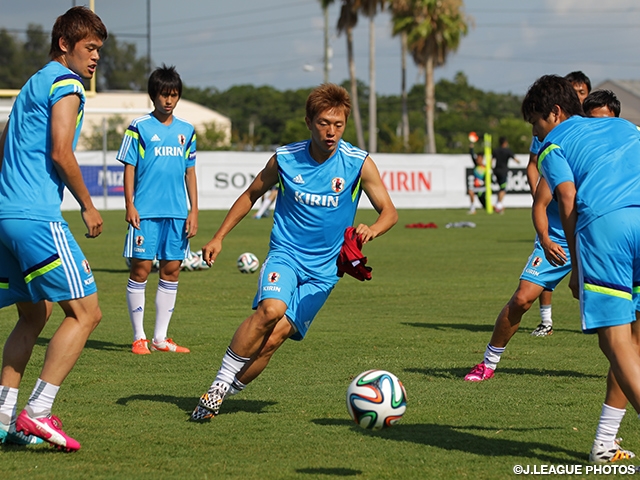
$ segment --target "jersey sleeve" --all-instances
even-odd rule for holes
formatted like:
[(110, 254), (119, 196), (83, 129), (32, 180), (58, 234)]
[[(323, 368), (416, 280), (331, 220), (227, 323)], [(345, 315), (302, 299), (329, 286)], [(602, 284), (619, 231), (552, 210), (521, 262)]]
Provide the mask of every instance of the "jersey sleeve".
[(186, 146), (185, 151), (186, 168), (189, 168), (195, 166), (196, 158), (196, 135), (195, 130), (192, 130), (191, 137)]
[(540, 151), (541, 143), (537, 138), (538, 137), (533, 136), (529, 151), (534, 155), (538, 155)]
[(125, 131), (121, 145), (116, 155), (116, 159), (125, 164), (136, 166), (140, 155), (143, 159), (145, 150), (144, 141), (140, 135), (139, 129), (132, 123)]
[(81, 98), (81, 109), (85, 99), (85, 90), (83, 85), (79, 76), (71, 73), (57, 76), (52, 84), (49, 96), (50, 104), (52, 106), (66, 96), (75, 94)]
[(560, 184), (566, 182), (570, 182), (575, 183), (574, 175), (564, 155), (560, 146), (552, 143), (546, 143), (541, 150), (538, 159), (538, 167), (541, 173), (547, 181), (552, 192), (555, 192), (556, 187)]

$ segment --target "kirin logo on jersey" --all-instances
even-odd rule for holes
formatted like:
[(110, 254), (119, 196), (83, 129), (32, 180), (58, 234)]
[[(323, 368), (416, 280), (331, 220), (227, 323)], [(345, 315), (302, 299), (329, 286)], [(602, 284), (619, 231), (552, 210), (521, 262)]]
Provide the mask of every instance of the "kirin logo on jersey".
[(87, 274), (91, 274), (91, 268), (88, 261), (85, 259), (83, 259), (82, 264), (83, 269)]
[(144, 238), (142, 235), (137, 235), (135, 239), (135, 243), (138, 247), (139, 246), (143, 245), (145, 239)]
[(343, 178), (338, 177), (334, 177), (336, 178), (333, 178), (331, 183), (331, 187), (334, 192), (339, 193), (344, 189), (345, 182)]
[(276, 272), (271, 272), (270, 274), (269, 272), (268, 279), (269, 283), (274, 283), (278, 282), (279, 278), (280, 278), (280, 274)]
[(532, 267), (537, 268), (542, 262), (542, 261), (541, 257), (537, 256), (536, 256), (531, 263)]
[(184, 145), (186, 142), (186, 138), (183, 134), (179, 134), (178, 137), (178, 142), (181, 144), (179, 145)]

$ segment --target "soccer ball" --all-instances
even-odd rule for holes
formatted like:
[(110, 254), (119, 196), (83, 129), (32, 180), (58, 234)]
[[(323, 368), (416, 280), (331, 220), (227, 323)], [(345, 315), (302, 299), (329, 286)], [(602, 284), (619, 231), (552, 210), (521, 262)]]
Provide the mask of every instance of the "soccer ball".
[(239, 271), (246, 274), (253, 273), (257, 271), (260, 265), (259, 259), (253, 254), (249, 252), (247, 252), (240, 255), (237, 260), (237, 266)]
[(189, 251), (185, 257), (181, 265), (181, 269), (187, 271), (191, 271), (208, 269), (209, 267), (202, 257), (202, 251), (195, 252)]
[(406, 410), (406, 392), (404, 386), (395, 375), (383, 370), (370, 370), (360, 374), (352, 381), (347, 390), (346, 401), (349, 414), (356, 424), (364, 428), (377, 430), (395, 425), (402, 417)]

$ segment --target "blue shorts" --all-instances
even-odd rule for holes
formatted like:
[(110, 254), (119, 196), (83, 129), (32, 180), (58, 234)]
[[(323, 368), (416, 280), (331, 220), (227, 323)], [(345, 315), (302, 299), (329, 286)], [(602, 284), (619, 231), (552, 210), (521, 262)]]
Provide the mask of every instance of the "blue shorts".
[(312, 278), (298, 266), (294, 259), (281, 254), (270, 254), (265, 261), (261, 268), (258, 289), (253, 304), (253, 309), (257, 308), (258, 304), (264, 299), (277, 299), (282, 301), (287, 305), (286, 316), (288, 320), (296, 329), (296, 333), (289, 338), (296, 340), (303, 340), (313, 320), (327, 299), (340, 277), (318, 279)]
[(640, 208), (626, 208), (614, 211), (596, 219), (576, 234), (582, 327), (584, 333), (595, 333), (598, 328), (628, 324), (635, 320), (637, 293), (633, 287), (640, 284)]
[(170, 218), (140, 219), (140, 229), (136, 229), (130, 224), (125, 241), (123, 257), (150, 260), (156, 259), (161, 260), (183, 260), (190, 249), (185, 228), (186, 220)]
[(88, 262), (65, 222), (53, 222), (18, 219), (0, 219), (0, 291), (0, 308), (19, 302), (28, 302), (35, 303), (45, 299), (54, 302), (82, 298), (97, 292), (95, 280)]
[(534, 244), (534, 249), (527, 262), (520, 277), (520, 280), (525, 280), (535, 284), (541, 286), (546, 290), (553, 291), (558, 284), (571, 270), (571, 264), (569, 251), (567, 245), (562, 246), (566, 253), (568, 258), (567, 262), (561, 266), (553, 266), (546, 258), (544, 254), (544, 250), (537, 239)]

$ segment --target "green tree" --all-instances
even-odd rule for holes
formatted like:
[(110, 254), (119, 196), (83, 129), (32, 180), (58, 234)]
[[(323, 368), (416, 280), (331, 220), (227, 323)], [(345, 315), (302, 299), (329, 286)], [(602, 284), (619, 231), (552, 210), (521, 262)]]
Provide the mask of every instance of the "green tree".
[(97, 87), (98, 91), (112, 90), (122, 90), (145, 91), (147, 84), (147, 56), (137, 57), (137, 53), (136, 44), (124, 42), (119, 42), (115, 35), (111, 34), (101, 49), (97, 80)]
[(435, 99), (434, 68), (444, 64), (449, 53), (456, 50), (459, 45), (462, 36), (468, 32), (468, 21), (462, 9), (462, 0), (408, 0), (405, 9), (399, 9), (393, 12), (393, 31), (398, 33), (404, 30), (407, 34), (408, 47), (416, 64), (425, 70), (425, 109), (426, 153), (436, 153), (436, 147), (434, 123), (435, 109)]
[[(107, 150), (112, 151), (119, 150), (124, 133), (128, 125), (125, 118), (119, 115), (108, 116), (106, 127), (107, 141)], [(82, 139), (86, 150), (103, 150), (104, 133), (102, 124), (94, 125), (87, 133), (82, 133)]]
[(218, 126), (215, 122), (211, 122), (211, 123), (204, 125), (204, 129), (196, 129), (197, 145), (198, 150), (203, 151), (226, 150), (229, 146), (226, 140), (225, 131)]

